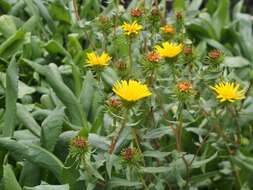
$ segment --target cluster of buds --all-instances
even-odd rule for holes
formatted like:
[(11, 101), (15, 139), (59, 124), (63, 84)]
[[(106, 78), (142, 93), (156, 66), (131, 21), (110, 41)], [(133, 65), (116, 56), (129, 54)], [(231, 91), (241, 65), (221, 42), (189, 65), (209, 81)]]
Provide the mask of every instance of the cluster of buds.
[(150, 62), (154, 63), (158, 63), (160, 60), (161, 59), (158, 53), (154, 52), (150, 52), (146, 55), (146, 59)]
[(75, 160), (79, 160), (80, 161), (84, 159), (86, 154), (88, 153), (90, 148), (89, 145), (88, 140), (85, 138), (81, 136), (78, 136), (74, 137), (71, 141), (69, 148), (69, 153), (70, 157), (75, 158)]
[(216, 49), (215, 50), (211, 50), (208, 54), (208, 57), (211, 62), (212, 63), (219, 64), (224, 60), (224, 56), (222, 52)]
[(135, 8), (131, 10), (131, 16), (137, 18), (141, 17), (143, 13), (141, 9), (137, 8)]
[(135, 148), (126, 148), (122, 150), (121, 155), (122, 163), (131, 167), (133, 167), (138, 168), (140, 165), (142, 160), (141, 153)]

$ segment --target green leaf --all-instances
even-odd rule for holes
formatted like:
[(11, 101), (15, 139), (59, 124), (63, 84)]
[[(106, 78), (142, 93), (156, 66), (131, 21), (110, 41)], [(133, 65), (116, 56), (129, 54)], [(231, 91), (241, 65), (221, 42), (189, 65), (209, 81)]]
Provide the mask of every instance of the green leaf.
[(141, 171), (144, 173), (165, 173), (170, 171), (172, 169), (169, 167), (145, 167), (141, 168)]
[(32, 144), (26, 144), (18, 142), (9, 138), (0, 138), (0, 147), (9, 151), (13, 154), (17, 156), (21, 159), (26, 159), (31, 162), (45, 168), (49, 170), (56, 176), (59, 181), (61, 181), (61, 172), (63, 167), (63, 163), (56, 157), (53, 154), (46, 150), (36, 145)]
[(13, 171), (12, 170), (11, 165), (7, 164), (8, 165), (4, 165), (4, 172), (3, 176), (4, 188), (6, 190), (22, 190), (22, 189), (17, 181), (17, 180)]
[(239, 68), (251, 65), (251, 63), (246, 59), (242, 57), (238, 56), (236, 57), (225, 57), (224, 61), (222, 65), (222, 66), (227, 67), (235, 68)]
[(18, 51), (18, 50), (24, 41), (25, 37), (25, 32), (21, 30), (18, 30), (17, 32), (12, 35), (0, 45), (0, 56), (7, 58), (11, 56)]
[(189, 10), (194, 10), (195, 11), (199, 10), (200, 7), (203, 2), (203, 0), (193, 0), (190, 5), (189, 8)]
[(185, 4), (185, 0), (174, 0), (173, 3), (173, 7), (174, 11), (180, 11), (185, 10), (186, 5)]
[(59, 44), (60, 43), (54, 40), (49, 40), (51, 41), (48, 41), (45, 45), (46, 50), (52, 54), (57, 54), (68, 55), (68, 53), (64, 48), (63, 46)]
[(21, 171), (19, 181), (20, 185), (25, 186), (35, 186), (39, 184), (40, 184), (40, 170), (39, 166), (30, 162), (26, 160), (25, 162), (24, 160), (24, 164)]
[(110, 188), (121, 187), (137, 187), (143, 185), (140, 182), (136, 181), (129, 181), (125, 179), (119, 178), (111, 178), (113, 179), (109, 180), (108, 184)]
[(34, 134), (35, 136), (40, 137), (41, 129), (39, 125), (32, 116), (27, 110), (25, 106), (21, 104), (18, 103), (17, 106), (17, 116), (18, 118), (30, 132)]
[(69, 190), (69, 185), (65, 184), (67, 185), (41, 185), (33, 187), (24, 187), (24, 189), (22, 190)]
[(16, 121), (16, 104), (18, 93), (18, 68), (17, 63), (15, 59), (15, 57), (14, 55), (9, 66), (8, 67), (6, 77), (6, 91), (5, 95), (6, 99), (5, 103), (6, 109), (4, 118), (4, 122), (3, 135), (6, 136), (12, 136), (15, 129)]
[(207, 164), (209, 162), (213, 160), (217, 157), (218, 153), (216, 152), (215, 154), (208, 158), (203, 160), (197, 160), (193, 161), (192, 166), (192, 168), (197, 168), (202, 167), (202, 166)]
[(13, 17), (9, 15), (4, 15), (0, 16), (0, 33), (2, 33), (3, 34), (5, 38), (7, 38), (14, 34), (17, 30), (17, 28), (14, 21), (13, 22)]
[(63, 22), (71, 24), (70, 23), (71, 21), (69, 11), (68, 13), (67, 9), (60, 4), (58, 3), (52, 3), (51, 5), (50, 3), (49, 9), (50, 15), (51, 15), (53, 19), (58, 20)]
[(174, 134), (171, 128), (167, 127), (162, 127), (154, 129), (153, 129), (149, 131), (145, 134), (143, 138), (146, 139), (155, 139), (163, 137), (164, 135), (168, 135), (173, 136)]
[(55, 76), (54, 72), (57, 72), (57, 69), (56, 65), (52, 64), (48, 66), (42, 66), (35, 62), (34, 62), (24, 59), (24, 61), (36, 71), (40, 74), (46, 77), (47, 82), (48, 82), (58, 97), (66, 107), (66, 113), (72, 123), (73, 124), (80, 127), (87, 127), (88, 125), (86, 118), (87, 118), (85, 112), (84, 113), (79, 102), (71, 90), (65, 85), (60, 77), (61, 76)]
[(91, 111), (92, 102), (94, 94), (94, 89), (95, 91), (94, 85), (95, 83), (93, 75), (89, 70), (86, 74), (85, 78), (83, 82), (81, 93), (79, 98), (79, 102), (80, 100), (82, 106), (85, 111), (85, 112), (88, 117)]
[(235, 156), (231, 156), (232, 161), (236, 163), (239, 167), (243, 167), (244, 168), (250, 172), (253, 173), (253, 158), (243, 155), (239, 150)]
[(62, 128), (63, 123), (65, 114), (64, 113), (64, 108), (59, 108), (58, 106), (56, 109), (52, 111), (48, 117), (44, 120), (42, 124), (41, 139), (42, 147), (43, 147), (49, 151), (53, 152), (56, 143), (60, 134), (61, 134)]
[(217, 35), (219, 39), (221, 35), (221, 32), (222, 28), (228, 24), (230, 19), (230, 15), (229, 11), (230, 7), (230, 1), (228, 0), (219, 0), (218, 3), (219, 1), (218, 7), (213, 16), (213, 25)]
[(34, 1), (38, 8), (40, 12), (40, 13), (42, 16), (47, 22), (47, 23), (51, 30), (55, 30), (56, 29), (54, 23), (54, 22), (47, 8), (43, 3), (43, 1), (39, 0), (34, 0)]
[(118, 158), (115, 154), (106, 154), (106, 167), (107, 173), (109, 177), (110, 178), (111, 178), (111, 174), (113, 165)]

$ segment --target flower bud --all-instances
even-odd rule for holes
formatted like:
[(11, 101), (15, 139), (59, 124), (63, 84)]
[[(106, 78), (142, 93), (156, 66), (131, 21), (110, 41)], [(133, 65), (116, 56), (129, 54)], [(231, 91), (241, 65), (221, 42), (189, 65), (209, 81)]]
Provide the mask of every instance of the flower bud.
[(135, 148), (125, 148), (121, 153), (122, 163), (125, 164), (126, 164), (132, 167), (139, 167), (141, 162), (141, 153)]
[(182, 21), (183, 17), (183, 15), (181, 11), (177, 11), (176, 13), (176, 17), (177, 21)]
[(136, 8), (134, 9), (132, 9), (131, 12), (131, 16), (134, 17), (141, 17), (142, 15), (142, 11), (140, 9)]
[(192, 55), (193, 52), (192, 47), (185, 47), (184, 49), (184, 53), (187, 57), (188, 56)]
[(177, 85), (177, 89), (181, 92), (187, 93), (190, 92), (191, 88), (192, 90), (192, 84), (190, 82), (184, 81), (183, 82), (179, 82)]
[(86, 154), (89, 152), (89, 145), (88, 140), (81, 136), (78, 136), (74, 138), (71, 141), (69, 151), (70, 157), (75, 158), (75, 160), (80, 161), (84, 159)]
[(115, 64), (116, 68), (120, 71), (125, 71), (127, 67), (126, 63), (125, 63), (120, 59), (116, 61)]
[(109, 17), (104, 15), (101, 15), (99, 18), (99, 22), (103, 25), (104, 25), (108, 24), (109, 20)]
[(149, 52), (146, 57), (147, 60), (151, 62), (156, 63), (160, 61), (160, 57), (159, 54), (158, 54), (155, 52)]

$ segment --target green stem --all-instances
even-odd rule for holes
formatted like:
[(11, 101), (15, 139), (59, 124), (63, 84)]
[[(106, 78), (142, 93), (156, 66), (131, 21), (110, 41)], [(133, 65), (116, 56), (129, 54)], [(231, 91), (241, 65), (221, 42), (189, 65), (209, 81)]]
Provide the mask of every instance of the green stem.
[(109, 153), (112, 154), (114, 152), (115, 146), (121, 133), (125, 127), (127, 122), (128, 114), (128, 109), (126, 109), (124, 113), (122, 122), (121, 126), (119, 130), (113, 138), (111, 142), (110, 148), (109, 149)]
[(149, 189), (148, 186), (147, 186), (145, 181), (141, 173), (139, 173), (139, 177), (143, 186), (145, 190), (148, 190)]
[(133, 39), (129, 38), (128, 45), (128, 53), (129, 59), (128, 72), (130, 77), (132, 73), (132, 69), (133, 65), (131, 64), (133, 64), (132, 57), (132, 49), (131, 51), (132, 47), (132, 40)]

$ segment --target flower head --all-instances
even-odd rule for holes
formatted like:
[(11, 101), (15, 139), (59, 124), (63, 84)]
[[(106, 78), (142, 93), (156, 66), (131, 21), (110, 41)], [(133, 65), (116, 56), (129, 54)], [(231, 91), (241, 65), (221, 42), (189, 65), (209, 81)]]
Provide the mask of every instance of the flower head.
[(107, 53), (103, 52), (100, 56), (96, 55), (96, 53), (94, 52), (90, 52), (92, 53), (87, 53), (87, 58), (86, 62), (87, 62), (89, 66), (93, 66), (93, 67), (97, 66), (98, 67), (104, 67), (108, 65), (108, 63), (111, 59), (111, 58)]
[(176, 31), (175, 30), (173, 26), (169, 25), (165, 25), (164, 27), (161, 27), (161, 31), (164, 33), (170, 34), (174, 35)]
[(121, 81), (117, 81), (113, 88), (113, 91), (120, 97), (125, 100), (129, 102), (133, 102), (139, 100), (152, 94), (149, 90), (146, 85), (140, 83), (140, 82), (133, 80), (125, 81), (127, 80), (123, 80)]
[(232, 82), (221, 82), (217, 84), (214, 85), (216, 86), (211, 86), (211, 90), (212, 88), (217, 94), (217, 98), (221, 100), (218, 101), (222, 102), (226, 101), (233, 102), (236, 100), (240, 100), (245, 98), (244, 92), (243, 90), (239, 90), (240, 85)]
[(126, 35), (130, 36), (131, 35), (137, 35), (142, 28), (141, 24), (140, 26), (135, 20), (132, 24), (129, 24), (125, 22), (124, 23), (122, 26), (123, 29), (125, 34)]
[(183, 45), (181, 44), (165, 42), (161, 44), (163, 45), (162, 46), (156, 45), (155, 48), (156, 52), (161, 56), (159, 57), (168, 58), (172, 58), (178, 55), (183, 49)]

